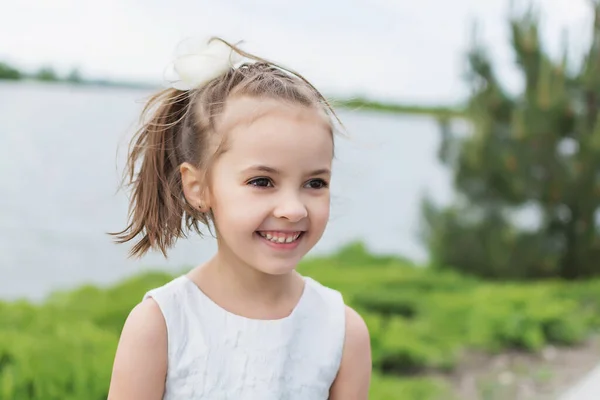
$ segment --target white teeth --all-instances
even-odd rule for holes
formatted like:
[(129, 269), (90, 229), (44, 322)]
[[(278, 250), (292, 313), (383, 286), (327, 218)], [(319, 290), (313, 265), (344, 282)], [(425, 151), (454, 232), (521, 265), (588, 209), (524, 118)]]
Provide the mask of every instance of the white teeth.
[(284, 243), (291, 243), (298, 239), (301, 234), (301, 232), (299, 232), (291, 236), (284, 235), (280, 236), (274, 236), (269, 233), (258, 232), (262, 237), (272, 242), (277, 243), (283, 244)]

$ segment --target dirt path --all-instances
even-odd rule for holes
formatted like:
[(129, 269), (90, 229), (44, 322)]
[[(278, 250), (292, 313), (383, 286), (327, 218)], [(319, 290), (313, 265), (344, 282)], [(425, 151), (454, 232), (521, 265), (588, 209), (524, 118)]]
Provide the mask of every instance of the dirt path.
[(470, 354), (452, 374), (445, 376), (453, 388), (458, 399), (463, 400), (557, 400), (563, 393), (581, 380), (584, 376), (598, 365), (600, 357), (600, 340), (596, 337), (577, 347), (562, 348), (548, 347), (539, 355), (534, 355), (516, 352), (506, 353), (495, 356), (479, 354)]

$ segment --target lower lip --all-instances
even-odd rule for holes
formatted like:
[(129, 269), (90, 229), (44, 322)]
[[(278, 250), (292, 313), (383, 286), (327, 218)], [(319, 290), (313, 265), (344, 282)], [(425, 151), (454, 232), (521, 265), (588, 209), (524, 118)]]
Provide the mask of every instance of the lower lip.
[(259, 234), (255, 233), (258, 237), (260, 239), (265, 243), (271, 247), (275, 249), (282, 250), (292, 250), (298, 247), (300, 242), (304, 236), (305, 232), (304, 232), (300, 234), (300, 235), (296, 240), (290, 243), (276, 243), (266, 239)]

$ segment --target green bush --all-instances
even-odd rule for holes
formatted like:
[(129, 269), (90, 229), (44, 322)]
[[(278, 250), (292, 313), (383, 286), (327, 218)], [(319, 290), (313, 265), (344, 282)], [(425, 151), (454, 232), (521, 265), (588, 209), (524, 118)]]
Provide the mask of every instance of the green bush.
[(395, 317), (385, 322), (379, 334), (380, 346), (377, 356), (374, 360), (374, 365), (383, 372), (391, 372), (403, 374), (412, 374), (420, 372), (426, 369), (437, 369), (446, 370), (451, 368), (455, 363), (458, 352), (457, 344), (435, 331), (427, 320), (409, 321), (401, 317)]
[(375, 373), (372, 379), (369, 399), (380, 400), (397, 400), (401, 399), (412, 400), (451, 400), (448, 396), (449, 389), (447, 384), (438, 379), (427, 378), (423, 377), (412, 377), (401, 379), (394, 377), (386, 376)]
[(362, 310), (384, 316), (399, 315), (408, 318), (416, 317), (419, 311), (419, 297), (414, 295), (414, 293), (407, 293), (395, 290), (384, 289), (377, 291), (370, 291), (357, 294), (354, 298), (354, 304)]
[(483, 287), (473, 293), (473, 300), (476, 305), (468, 319), (470, 338), (472, 344), (487, 349), (497, 351), (508, 348), (515, 348), (536, 351), (549, 343), (560, 344), (574, 344), (584, 339), (591, 329), (588, 317), (581, 313), (580, 306), (576, 301), (569, 299), (559, 299), (554, 296), (555, 292), (550, 288), (540, 285), (532, 286), (516, 285), (510, 286)]
[(65, 312), (71, 316), (89, 320), (99, 327), (104, 328), (118, 334), (121, 330), (127, 316), (133, 307), (142, 300), (144, 293), (152, 288), (160, 286), (172, 279), (174, 276), (161, 272), (150, 272), (145, 274), (132, 277), (110, 288), (103, 289), (89, 285), (84, 286), (72, 292), (62, 292), (51, 295), (47, 303), (52, 306)]
[[(0, 400), (80, 400), (87, 399), (96, 400), (107, 399), (107, 383), (110, 378), (112, 358), (116, 349), (117, 335), (97, 327), (88, 321), (57, 321), (56, 325), (44, 323), (29, 329), (0, 329)], [(42, 318), (41, 312), (37, 314)]]

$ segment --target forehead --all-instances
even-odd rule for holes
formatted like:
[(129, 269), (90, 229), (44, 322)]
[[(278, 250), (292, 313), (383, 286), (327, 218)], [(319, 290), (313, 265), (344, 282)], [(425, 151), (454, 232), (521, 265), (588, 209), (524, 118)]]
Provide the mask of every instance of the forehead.
[(223, 133), (226, 143), (224, 156), (235, 157), (242, 163), (267, 163), (283, 165), (291, 163), (303, 163), (310, 169), (315, 163), (324, 164), (330, 164), (333, 156), (333, 137), (330, 124), (323, 112), (317, 109), (285, 103), (270, 99), (256, 99), (248, 97), (243, 97), (229, 100), (217, 126), (217, 130)]
[(295, 120), (309, 120), (315, 123), (321, 123), (325, 129), (331, 131), (332, 127), (328, 118), (324, 111), (315, 107), (310, 107), (270, 98), (258, 98), (250, 96), (236, 96), (228, 99), (222, 113), (216, 122), (216, 130), (222, 133), (226, 133), (237, 127), (249, 126), (263, 117), (277, 115), (286, 117)]

